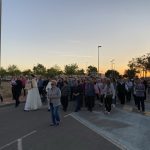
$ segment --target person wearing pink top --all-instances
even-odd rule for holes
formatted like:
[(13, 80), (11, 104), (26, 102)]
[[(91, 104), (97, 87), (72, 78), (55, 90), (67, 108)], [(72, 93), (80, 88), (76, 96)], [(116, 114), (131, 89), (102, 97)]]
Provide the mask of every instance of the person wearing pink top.
[(22, 88), (24, 96), (26, 96), (26, 92), (25, 87), (27, 81), (26, 77), (22, 76), (21, 79), (22, 84)]

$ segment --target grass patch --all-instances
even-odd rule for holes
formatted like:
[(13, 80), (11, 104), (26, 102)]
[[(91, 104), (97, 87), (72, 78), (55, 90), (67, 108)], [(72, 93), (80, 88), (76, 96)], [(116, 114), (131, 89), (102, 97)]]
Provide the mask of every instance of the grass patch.
[(12, 98), (11, 86), (10, 82), (6, 81), (2, 81), (1, 84), (0, 89), (0, 93), (4, 99), (7, 98)]

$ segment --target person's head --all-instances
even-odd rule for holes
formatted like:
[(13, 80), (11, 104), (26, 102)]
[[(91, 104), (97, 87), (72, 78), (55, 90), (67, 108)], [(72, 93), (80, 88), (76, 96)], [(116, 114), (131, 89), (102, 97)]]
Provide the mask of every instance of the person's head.
[(65, 79), (64, 84), (64, 85), (68, 85), (68, 83)]
[(55, 80), (51, 80), (51, 86), (53, 87), (57, 86), (57, 81)]

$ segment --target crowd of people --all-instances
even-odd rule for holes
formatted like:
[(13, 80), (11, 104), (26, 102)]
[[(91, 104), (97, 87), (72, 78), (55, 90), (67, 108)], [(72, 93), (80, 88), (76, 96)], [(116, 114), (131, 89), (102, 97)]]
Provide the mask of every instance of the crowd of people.
[(145, 105), (144, 101), (146, 100), (147, 95), (146, 93), (150, 91), (150, 86), (148, 86), (148, 82), (146, 80), (137, 78), (133, 79), (126, 79), (122, 78), (116, 79), (112, 78), (90, 77), (91, 76), (73, 77), (69, 77), (67, 76), (54, 78), (56, 79), (41, 77), (43, 76), (37, 77), (33, 75), (29, 76), (24, 76), (11, 79), (12, 93), (13, 98), (16, 102), (14, 107), (18, 107), (20, 103), (19, 98), (22, 90), (25, 97), (26, 95), (26, 101), (24, 109), (26, 111), (36, 110), (42, 107), (42, 103), (48, 103), (48, 110), (51, 111), (52, 119), (52, 125), (59, 125), (60, 120), (59, 111), (61, 105), (64, 112), (68, 111), (68, 103), (73, 100), (75, 104), (74, 111), (75, 112), (81, 111), (82, 107), (86, 107), (88, 112), (92, 112), (94, 108), (96, 99), (98, 102), (99, 106), (104, 106), (105, 110), (104, 109), (105, 114), (110, 114), (112, 107), (116, 107), (116, 103), (123, 105), (130, 102), (133, 96), (135, 106), (139, 112), (145, 112)]

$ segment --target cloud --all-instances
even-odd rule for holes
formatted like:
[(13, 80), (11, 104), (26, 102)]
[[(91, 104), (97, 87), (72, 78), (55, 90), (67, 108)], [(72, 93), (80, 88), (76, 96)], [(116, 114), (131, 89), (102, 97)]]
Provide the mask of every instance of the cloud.
[(66, 54), (63, 52), (56, 51), (58, 52), (54, 51), (50, 51), (49, 53), (55, 55), (65, 57), (70, 57), (83, 58), (90, 58), (94, 56), (81, 55), (67, 54)]
[(68, 40), (68, 42), (75, 44), (77, 44), (81, 42), (78, 40)]
[(67, 57), (71, 57), (84, 58), (91, 58), (93, 56), (87, 56), (75, 55), (62, 55), (60, 56)]

